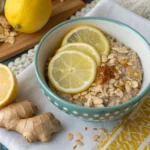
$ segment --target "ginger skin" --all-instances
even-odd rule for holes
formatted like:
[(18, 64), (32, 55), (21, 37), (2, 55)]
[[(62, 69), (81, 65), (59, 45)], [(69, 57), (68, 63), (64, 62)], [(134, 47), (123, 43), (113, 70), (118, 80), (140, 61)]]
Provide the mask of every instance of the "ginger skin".
[(31, 102), (26, 100), (27, 101), (23, 101), (16, 103), (12, 104), (0, 110), (0, 127), (6, 128), (9, 130), (13, 130), (18, 132), (22, 134), (29, 143), (34, 142), (38, 140), (45, 142), (49, 140), (50, 140), (52, 132), (53, 133), (59, 131), (60, 127), (60, 122), (54, 117), (52, 113), (46, 113), (33, 117), (37, 110), (36, 106), (34, 106)]
[(14, 122), (14, 120), (17, 120), (29, 118), (33, 116), (34, 116), (37, 111), (37, 107), (30, 102), (31, 101), (26, 100), (25, 101), (17, 102), (19, 103), (14, 103), (0, 110), (0, 127), (3, 127), (8, 129), (8, 130), (14, 127), (11, 126), (15, 126), (15, 124), (11, 122)]
[(38, 140), (43, 141), (41, 142), (46, 142), (50, 140), (51, 138), (51, 134), (55, 132), (58, 132), (60, 128), (60, 122), (54, 117), (52, 113), (46, 113), (38, 116), (32, 117), (34, 118), (23, 119), (19, 121), (17, 126), (15, 130), (22, 134), (29, 143), (34, 142)]

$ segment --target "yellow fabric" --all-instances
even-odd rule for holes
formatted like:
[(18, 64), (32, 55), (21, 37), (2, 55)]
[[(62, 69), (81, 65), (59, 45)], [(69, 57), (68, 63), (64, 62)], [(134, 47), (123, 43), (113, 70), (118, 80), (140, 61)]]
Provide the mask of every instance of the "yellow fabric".
[(108, 135), (98, 147), (97, 150), (150, 150), (150, 97), (146, 98), (139, 108), (138, 108), (126, 116), (125, 117), (123, 120), (124, 121), (119, 122)]

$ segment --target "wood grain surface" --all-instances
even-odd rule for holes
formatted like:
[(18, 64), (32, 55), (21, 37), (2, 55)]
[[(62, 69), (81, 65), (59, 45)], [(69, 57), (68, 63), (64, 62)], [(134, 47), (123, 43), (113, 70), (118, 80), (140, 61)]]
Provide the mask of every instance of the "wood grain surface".
[(60, 3), (60, 0), (54, 0), (53, 3), (53, 11), (52, 16), (46, 25), (43, 29), (35, 33), (29, 34), (20, 34), (20, 35), (16, 37), (16, 41), (15, 44), (12, 45), (7, 43), (2, 43), (0, 46), (0, 62), (1, 62), (18, 54), (33, 47), (37, 44), (47, 31), (48, 31), (53, 27), (58, 24), (68, 19), (76, 12), (84, 6), (86, 4), (81, 0), (65, 0), (64, 2)]

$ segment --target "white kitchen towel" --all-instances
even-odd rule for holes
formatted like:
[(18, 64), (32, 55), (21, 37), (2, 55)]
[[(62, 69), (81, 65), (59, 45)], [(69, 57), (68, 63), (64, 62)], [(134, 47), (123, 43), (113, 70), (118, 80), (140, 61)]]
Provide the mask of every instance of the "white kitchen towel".
[[(55, 115), (57, 119), (59, 119), (62, 125), (61, 131), (58, 133), (53, 135), (51, 141), (45, 143), (37, 142), (31, 144), (27, 143), (23, 137), (20, 134), (13, 131), (8, 131), (5, 129), (0, 128), (0, 143), (4, 144), (9, 150), (71, 150), (75, 144), (74, 140), (70, 142), (66, 139), (69, 132), (76, 134), (77, 132), (81, 132), (84, 136), (83, 143), (84, 141), (84, 146), (80, 148), (79, 146), (77, 149), (80, 150), (80, 149), (85, 150), (96, 150), (96, 144), (92, 140), (93, 135), (98, 133), (92, 129), (95, 127), (102, 127), (106, 128), (109, 132), (116, 123), (116, 121), (108, 121), (101, 123), (92, 123), (83, 121), (68, 115), (61, 111), (50, 103), (50, 102), (44, 95), (41, 91), (36, 78), (33, 64), (26, 69), (18, 76), (19, 88), (19, 95), (17, 100), (25, 100), (27, 99), (32, 101), (38, 108), (40, 113), (47, 112), (51, 112)], [(150, 42), (150, 22), (142, 17), (138, 16), (124, 8), (123, 8), (111, 0), (101, 0), (93, 9), (87, 16), (97, 16), (106, 17), (118, 20), (123, 22), (131, 26), (137, 30)], [(87, 131), (83, 131), (85, 127), (89, 127)]]
[(100, 1), (87, 15), (94, 16), (104, 17), (109, 18), (120, 21), (130, 26), (136, 30), (140, 33), (150, 42), (150, 21), (132, 12), (116, 3), (112, 0), (100, 0)]

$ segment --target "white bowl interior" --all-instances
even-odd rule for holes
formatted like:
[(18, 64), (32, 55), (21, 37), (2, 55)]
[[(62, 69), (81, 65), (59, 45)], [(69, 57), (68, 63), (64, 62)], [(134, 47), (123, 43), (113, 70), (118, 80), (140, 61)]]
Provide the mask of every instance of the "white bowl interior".
[(150, 50), (148, 46), (144, 40), (134, 31), (132, 29), (128, 28), (125, 26), (108, 21), (104, 20), (92, 19), (88, 19), (84, 20), (78, 20), (64, 24), (60, 27), (57, 28), (50, 34), (48, 36), (43, 42), (40, 48), (38, 55), (37, 64), (38, 62), (38, 68), (41, 75), (43, 79), (43, 81), (45, 81), (44, 70), (46, 64), (49, 57), (52, 56), (53, 56), (54, 52), (59, 48), (62, 40), (66, 33), (69, 31), (74, 27), (78, 25), (85, 24), (91, 25), (99, 28), (106, 33), (114, 37), (121, 42), (135, 51), (136, 51), (139, 56), (141, 60), (144, 72), (143, 82), (142, 87), (140, 92), (141, 92), (147, 87), (150, 82)]

